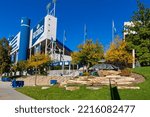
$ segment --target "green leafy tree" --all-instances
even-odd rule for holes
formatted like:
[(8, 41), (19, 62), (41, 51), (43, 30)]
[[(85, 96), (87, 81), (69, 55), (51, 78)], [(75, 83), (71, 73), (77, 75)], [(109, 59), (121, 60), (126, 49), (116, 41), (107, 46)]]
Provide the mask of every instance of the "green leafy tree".
[[(17, 70), (20, 71), (21, 74), (19, 75), (23, 75), (23, 71), (26, 71), (28, 66), (28, 65), (27, 61), (19, 61), (17, 64)], [(15, 69), (15, 66), (14, 67)]]
[(134, 14), (131, 21), (132, 25), (128, 26), (125, 26), (125, 32), (129, 33), (128, 34), (125, 39), (127, 41), (128, 49), (130, 50), (135, 49), (136, 51), (136, 57), (139, 61), (141, 64), (141, 65), (145, 66), (150, 65), (150, 8), (146, 8), (143, 4), (138, 1), (140, 0), (137, 0), (138, 5), (138, 9)]
[(35, 84), (36, 86), (36, 82), (38, 71), (38, 69), (39, 71), (41, 66), (42, 68), (42, 66), (47, 64), (51, 62), (51, 58), (47, 55), (38, 53), (32, 56), (31, 57), (28, 61), (28, 67), (31, 68), (35, 68), (36, 74), (35, 80)]
[(0, 41), (0, 74), (4, 73), (5, 72), (9, 72), (10, 70), (10, 62), (11, 64), (10, 56), (11, 46), (10, 48), (9, 43), (7, 39), (6, 38), (2, 38)]
[(105, 57), (106, 61), (109, 63), (111, 63), (120, 67), (121, 68), (127, 67), (131, 66), (132, 60), (132, 53), (129, 53), (127, 50), (127, 42), (126, 42), (123, 40), (119, 39), (119, 37), (116, 37), (115, 41), (111, 43), (110, 47), (107, 51)]
[(89, 67), (92, 65), (94, 65), (103, 58), (104, 53), (103, 51), (103, 47), (98, 41), (95, 43), (91, 40), (86, 40), (86, 43), (84, 44), (79, 45), (78, 47), (79, 51), (78, 52), (74, 52), (71, 54), (72, 60), (73, 63), (78, 64), (82, 64), (80, 65), (86, 66), (87, 70), (85, 71), (88, 72)]

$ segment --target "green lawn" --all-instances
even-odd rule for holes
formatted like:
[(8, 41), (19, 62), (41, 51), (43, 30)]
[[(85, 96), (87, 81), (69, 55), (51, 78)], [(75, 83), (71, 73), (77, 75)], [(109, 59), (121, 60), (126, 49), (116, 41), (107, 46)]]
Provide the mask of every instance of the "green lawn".
[[(40, 100), (109, 100), (111, 99), (110, 94), (110, 92), (109, 87), (104, 87), (101, 89), (95, 91), (93, 90), (89, 90), (84, 87), (86, 86), (83, 86), (79, 89), (81, 90), (71, 91), (67, 91), (63, 88), (58, 88), (58, 86), (54, 86), (50, 88), (45, 90), (41, 90), (41, 87), (37, 86), (38, 87), (25, 87), (16, 89), (16, 90), (25, 94), (35, 99)], [(138, 68), (134, 69), (134, 72), (138, 73), (142, 75), (146, 78), (146, 81), (143, 83), (137, 85), (140, 86), (141, 89), (139, 90), (119, 90), (119, 93), (122, 100), (150, 100), (150, 67), (141, 67), (143, 68)]]
[(58, 88), (58, 86), (54, 86), (50, 88), (45, 90), (41, 90), (41, 87), (37, 86), (38, 87), (27, 87), (15, 89), (18, 91), (32, 97), (33, 98), (39, 100), (106, 100), (110, 99), (110, 93), (108, 89), (104, 87), (103, 89), (97, 90), (95, 91), (86, 89), (85, 86), (80, 87), (80, 90), (72, 91), (67, 91), (63, 88)]
[(122, 100), (150, 100), (150, 67), (143, 67), (141, 68), (137, 68), (133, 70), (135, 72), (144, 76), (146, 80), (146, 81), (140, 84), (137, 85), (142, 89), (138, 90), (119, 90), (119, 93)]

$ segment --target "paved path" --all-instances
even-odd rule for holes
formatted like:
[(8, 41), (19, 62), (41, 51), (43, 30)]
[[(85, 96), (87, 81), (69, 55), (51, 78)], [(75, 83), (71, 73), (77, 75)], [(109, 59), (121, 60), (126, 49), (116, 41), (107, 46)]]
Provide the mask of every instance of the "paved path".
[(12, 84), (9, 82), (1, 82), (0, 80), (0, 100), (33, 100), (33, 99), (23, 94), (18, 92), (15, 90), (10, 86)]

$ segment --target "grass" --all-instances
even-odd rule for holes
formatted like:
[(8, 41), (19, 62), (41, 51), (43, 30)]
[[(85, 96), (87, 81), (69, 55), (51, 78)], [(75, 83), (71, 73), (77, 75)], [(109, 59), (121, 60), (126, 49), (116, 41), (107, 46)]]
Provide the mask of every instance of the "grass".
[(140, 67), (142, 68), (137, 68), (133, 70), (133, 72), (143, 75), (145, 77), (146, 81), (142, 83), (136, 85), (140, 87), (140, 90), (119, 90), (119, 93), (122, 100), (150, 100), (150, 67)]
[[(40, 86), (35, 86), (37, 87), (25, 87), (16, 89), (16, 90), (29, 96), (37, 100), (109, 100), (111, 99), (110, 94), (110, 92), (109, 87), (103, 87), (103, 88), (98, 90), (94, 90), (86, 89), (86, 87), (85, 86), (81, 86), (80, 90), (72, 91), (67, 91), (63, 88), (59, 88), (58, 86), (49, 87), (51, 88), (44, 90), (42, 90)], [(144, 76), (146, 80), (145, 82), (136, 85), (138, 86), (142, 89), (138, 90), (119, 90), (119, 94), (122, 100), (150, 100), (150, 67), (143, 67), (141, 68), (137, 68), (133, 70), (135, 72)]]
[(41, 87), (39, 86), (36, 87), (25, 87), (16, 89), (16, 90), (29, 96), (37, 100), (104, 100), (108, 99), (109, 101), (110, 97), (110, 93), (109, 90), (105, 87), (101, 89), (97, 90), (92, 90), (86, 89), (86, 87), (81, 85), (80, 90), (72, 91), (68, 91), (63, 88), (59, 88), (58, 86), (53, 86), (48, 89), (44, 90), (41, 90)]

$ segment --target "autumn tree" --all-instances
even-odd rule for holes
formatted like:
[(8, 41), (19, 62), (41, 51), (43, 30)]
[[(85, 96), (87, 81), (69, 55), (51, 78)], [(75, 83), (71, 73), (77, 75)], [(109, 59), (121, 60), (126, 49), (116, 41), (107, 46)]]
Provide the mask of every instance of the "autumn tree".
[(36, 54), (32, 56), (31, 57), (28, 61), (28, 67), (30, 67), (35, 68), (36, 74), (35, 80), (35, 84), (36, 86), (36, 82), (38, 71), (39, 71), (41, 66), (49, 64), (51, 61), (50, 57), (47, 55), (39, 53)]
[(107, 51), (105, 57), (106, 61), (110, 63), (115, 64), (117, 66), (121, 67), (121, 68), (130, 66), (132, 62), (132, 54), (127, 51), (126, 46), (127, 48), (127, 43), (123, 40), (119, 39), (119, 37), (116, 37), (115, 41), (111, 43), (110, 47)]
[(86, 40), (85, 44), (82, 44), (78, 46), (78, 52), (74, 52), (71, 54), (72, 60), (73, 63), (77, 64), (81, 64), (82, 66), (86, 66), (87, 69), (86, 70), (87, 73), (89, 68), (91, 65), (94, 65), (103, 58), (103, 52), (104, 54), (103, 50), (103, 46), (97, 41), (95, 44), (92, 40)]
[(17, 64), (12, 64), (11, 67), (11, 71), (14, 72), (14, 76), (16, 76), (16, 74), (18, 67), (17, 69)]
[(150, 8), (147, 8), (143, 5), (145, 4), (140, 3), (139, 0), (137, 0), (138, 8), (138, 10), (136, 11), (132, 17), (131, 21), (132, 25), (126, 25), (125, 27), (125, 31), (127, 34), (125, 38), (125, 39), (127, 43), (129, 51), (130, 50), (135, 49), (136, 53), (136, 57), (142, 66), (145, 66), (150, 65)]
[(4, 73), (5, 72), (9, 72), (10, 70), (10, 62), (11, 64), (10, 56), (11, 46), (10, 48), (9, 43), (7, 39), (6, 38), (2, 38), (0, 41), (0, 74)]
[[(27, 71), (28, 63), (27, 61), (19, 61), (17, 64), (17, 70), (20, 71), (21, 74), (19, 75), (23, 75), (23, 71)], [(15, 69), (15, 66), (14, 67)]]

